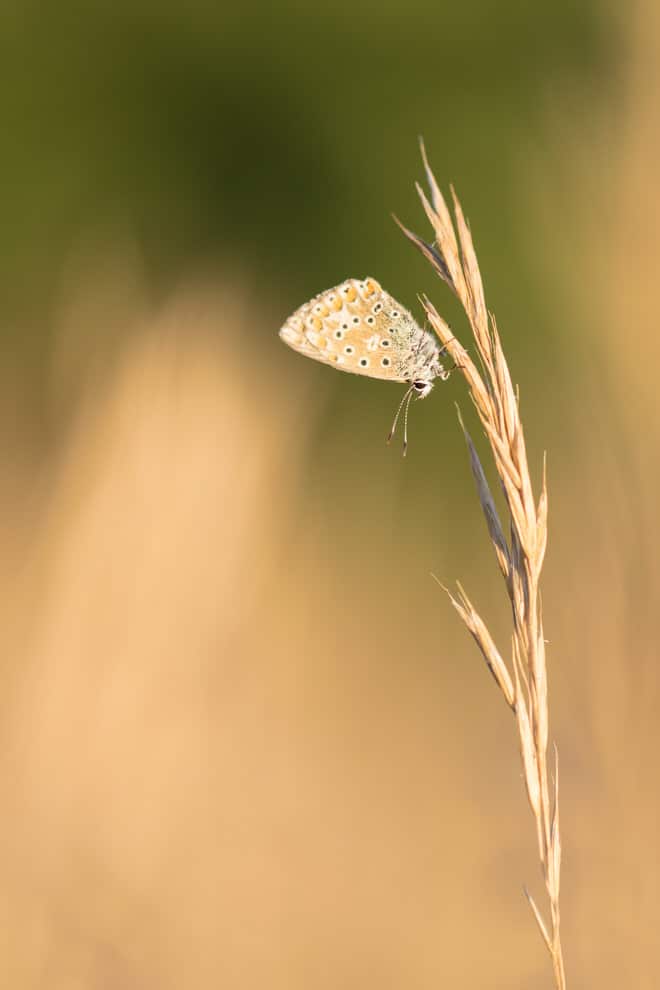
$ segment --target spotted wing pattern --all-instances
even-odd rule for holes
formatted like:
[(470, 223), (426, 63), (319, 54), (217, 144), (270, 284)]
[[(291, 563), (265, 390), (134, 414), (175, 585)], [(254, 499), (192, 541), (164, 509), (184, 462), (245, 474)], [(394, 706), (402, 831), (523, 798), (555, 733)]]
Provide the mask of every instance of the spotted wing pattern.
[(404, 382), (409, 380), (415, 360), (416, 349), (422, 338), (427, 336), (418, 326), (411, 315), (384, 290), (375, 279), (368, 277), (363, 280), (349, 279), (336, 287), (320, 294), (297, 310), (280, 329), (280, 336), (292, 348), (307, 356), (345, 371), (385, 380)]

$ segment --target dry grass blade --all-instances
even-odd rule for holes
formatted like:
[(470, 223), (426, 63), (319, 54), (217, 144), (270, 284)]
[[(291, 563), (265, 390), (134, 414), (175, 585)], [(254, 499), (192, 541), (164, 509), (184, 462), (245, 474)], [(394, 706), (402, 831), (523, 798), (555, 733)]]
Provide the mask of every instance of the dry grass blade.
[(429, 244), (405, 227), (397, 217), (393, 215), (395, 221), (409, 240), (417, 246), (427, 259), (436, 269), (440, 275), (453, 290), (454, 288), (451, 275), (444, 262), (442, 256), (438, 253), (433, 245)]
[(559, 803), (557, 768), (551, 796), (547, 757), (548, 735), (548, 701), (546, 656), (542, 620), (539, 582), (547, 543), (548, 502), (544, 462), (541, 492), (536, 502), (530, 475), (519, 405), (494, 317), (488, 312), (478, 261), (469, 227), (456, 194), (452, 191), (454, 221), (432, 172), (422, 142), (421, 149), (430, 195), (418, 188), (423, 207), (435, 237), (431, 245), (401, 224), (402, 230), (454, 292), (464, 308), (479, 358), (481, 372), (429, 299), (423, 299), (428, 321), (467, 382), (471, 398), (492, 452), (494, 464), (509, 515), (510, 538), (508, 543), (486, 476), (470, 436), (459, 414), (482, 509), (510, 602), (513, 621), (511, 670), (507, 667), (489, 631), (459, 584), (458, 598), (447, 591), (453, 605), (478, 646), (505, 699), (515, 713), (527, 793), (534, 820), (541, 864), (549, 905), (549, 926), (544, 920), (534, 900), (525, 892), (551, 956), (556, 989), (566, 990), (560, 933), (559, 897), (561, 852), (558, 811)]
[(523, 888), (526, 897), (534, 914), (538, 926), (547, 947), (552, 956), (552, 945), (550, 937), (548, 933), (546, 925), (534, 900), (527, 888)]
[[(476, 642), (489, 669), (510, 707), (515, 710), (514, 701), (515, 696), (513, 683), (508, 670), (485, 624), (475, 609), (462, 588), (458, 585), (460, 599), (454, 597), (449, 590), (438, 581), (448, 595), (454, 607), (463, 620)], [(434, 580), (439, 580), (433, 574)]]

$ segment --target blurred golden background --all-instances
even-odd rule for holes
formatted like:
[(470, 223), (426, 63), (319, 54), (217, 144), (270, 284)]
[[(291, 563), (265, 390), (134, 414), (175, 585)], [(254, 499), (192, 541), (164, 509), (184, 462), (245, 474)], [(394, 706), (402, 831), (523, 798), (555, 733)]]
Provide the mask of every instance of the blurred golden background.
[(652, 0), (638, 0), (623, 13), (604, 1), (524, 4), (513, 1), (313, 6), (119, 3), (113, 5), (10, 3), (4, 7), (0, 214), (2, 618), (0, 920), (1, 984), (19, 990), (95, 990), (168, 988), (545, 987), (551, 983), (549, 964), (520, 887), (541, 884), (512, 719), (430, 571), (448, 583), (459, 577), (508, 650), (508, 620), (453, 406), (471, 414), (459, 375), (412, 409), (409, 456), (383, 443), (402, 390), (307, 362), (280, 344), (276, 330), (296, 306), (346, 277), (372, 275), (420, 317), (416, 294), (426, 292), (467, 343), (454, 301), (392, 224), (390, 211), (427, 236), (412, 182), (422, 176), (416, 136), (423, 132), (438, 181), (455, 183), (471, 223), (484, 278), (520, 395), (531, 462), (548, 452), (551, 525), (544, 598), (554, 736), (560, 752), (564, 851), (563, 941), (570, 986), (654, 987), (657, 969), (658, 701), (658, 401), (660, 17)]

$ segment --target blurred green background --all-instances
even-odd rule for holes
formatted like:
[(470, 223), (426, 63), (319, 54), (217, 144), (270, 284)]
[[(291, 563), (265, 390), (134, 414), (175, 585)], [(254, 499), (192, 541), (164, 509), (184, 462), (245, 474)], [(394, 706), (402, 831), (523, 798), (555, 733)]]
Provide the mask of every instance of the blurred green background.
[[(283, 316), (305, 299), (351, 274), (372, 272), (411, 307), (418, 292), (436, 288), (430, 274), (396, 233), (389, 212), (422, 224), (412, 182), (421, 175), (416, 136), (423, 133), (443, 187), (453, 180), (472, 218), (492, 301), (531, 363), (537, 350), (525, 327), (538, 326), (537, 339), (552, 333), (553, 319), (540, 295), (528, 244), (535, 234), (527, 221), (528, 160), (559, 155), (547, 130), (548, 114), (559, 110), (555, 94), (593, 92), (606, 101), (620, 67), (606, 10), (601, 3), (489, 3), (437, 4), (417, 1), (410, 4), (354, 5), (188, 4), (7, 4), (3, 19), (5, 85), (0, 98), (5, 126), (0, 207), (3, 216), (0, 291), (8, 333), (10, 353), (29, 374), (43, 373), (51, 352), (48, 330), (67, 266), (87, 246), (124, 236), (135, 242), (150, 290), (157, 297), (200, 266), (231, 266), (244, 272), (256, 297), (275, 301)], [(255, 326), (253, 347), (263, 352), (277, 344)], [(349, 404), (355, 382), (332, 383)], [(383, 390), (373, 390), (367, 402), (378, 402)], [(447, 294), (440, 301), (453, 314)]]
[(564, 940), (569, 985), (653, 987), (657, 968), (657, 651), (654, 618), (660, 587), (657, 547), (658, 344), (660, 19), (652, 0), (639, 0), (623, 13), (607, 2), (400, 2), (377, 5), (215, 4), (5, 4), (2, 17), (0, 208), (1, 611), (4, 643), (0, 708), (0, 777), (4, 801), (0, 855), (3, 979), (14, 988), (325, 987), (550, 986), (549, 967), (520, 889), (524, 881), (543, 900), (511, 719), (430, 571), (449, 584), (459, 575), (507, 655), (510, 621), (474, 493), (454, 405), (458, 402), (487, 457), (460, 375), (411, 410), (409, 456), (383, 443), (402, 390), (309, 362), (281, 345), (276, 331), (298, 305), (347, 277), (373, 276), (421, 319), (418, 294), (427, 293), (467, 346), (467, 327), (448, 291), (398, 231), (391, 213), (426, 238), (430, 233), (413, 184), (423, 176), (417, 141), (421, 133), (442, 189), (454, 182), (472, 229), (487, 292), (520, 396), (534, 478), (548, 451), (551, 524), (544, 606), (550, 660), (551, 716), (562, 768)]

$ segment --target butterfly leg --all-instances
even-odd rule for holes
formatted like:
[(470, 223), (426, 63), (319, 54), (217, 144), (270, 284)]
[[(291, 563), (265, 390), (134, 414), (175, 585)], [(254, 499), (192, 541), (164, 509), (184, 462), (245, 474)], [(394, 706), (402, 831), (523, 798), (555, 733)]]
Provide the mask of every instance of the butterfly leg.
[(440, 347), (439, 353), (442, 358), (448, 354), (447, 344), (455, 340), (456, 338), (452, 336), (447, 342)]

